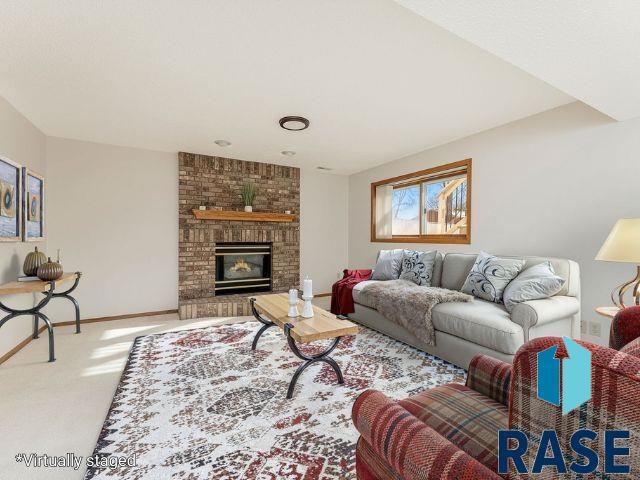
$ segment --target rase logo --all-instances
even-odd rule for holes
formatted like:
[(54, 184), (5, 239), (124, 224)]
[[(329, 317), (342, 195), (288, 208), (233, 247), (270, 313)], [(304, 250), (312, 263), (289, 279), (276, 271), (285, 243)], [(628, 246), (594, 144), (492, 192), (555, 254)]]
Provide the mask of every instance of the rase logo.
[[(598, 433), (587, 429), (574, 431), (570, 439), (570, 446), (576, 459), (567, 466), (564, 459), (556, 431), (546, 430), (542, 432), (533, 464), (530, 472), (522, 458), (527, 452), (529, 439), (524, 432), (517, 430), (504, 430), (499, 432), (498, 459), (498, 472), (502, 474), (507, 473), (510, 459), (519, 474), (540, 474), (544, 467), (555, 467), (558, 474), (565, 474), (568, 470), (577, 474), (587, 474), (595, 472), (598, 468), (606, 474), (629, 474), (630, 466), (616, 462), (616, 457), (629, 456), (629, 448), (621, 445), (622, 440), (630, 438), (629, 431), (608, 430), (604, 431), (604, 463), (600, 462), (597, 451)], [(568, 337), (563, 337), (563, 341), (568, 357), (561, 359), (555, 357), (559, 346), (555, 345), (537, 354), (537, 395), (539, 399), (561, 408), (563, 416), (587, 402), (591, 397), (591, 352)]]

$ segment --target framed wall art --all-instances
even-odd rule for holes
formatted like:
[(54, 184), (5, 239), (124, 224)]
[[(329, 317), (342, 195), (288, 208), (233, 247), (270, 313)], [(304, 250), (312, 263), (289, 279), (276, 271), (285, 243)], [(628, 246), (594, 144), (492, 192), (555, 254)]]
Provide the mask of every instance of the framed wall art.
[(45, 239), (45, 182), (44, 177), (24, 167), (23, 170), (23, 193), (24, 241), (39, 241)]
[(0, 241), (22, 241), (21, 197), (22, 187), (22, 167), (18, 164), (5, 157), (0, 156)]

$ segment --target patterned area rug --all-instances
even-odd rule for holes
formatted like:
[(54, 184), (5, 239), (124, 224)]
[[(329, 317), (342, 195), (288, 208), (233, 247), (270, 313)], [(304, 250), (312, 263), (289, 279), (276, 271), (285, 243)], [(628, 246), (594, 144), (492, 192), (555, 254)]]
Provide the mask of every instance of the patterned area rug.
[[(351, 407), (358, 394), (368, 388), (380, 389), (392, 397), (401, 398), (439, 384), (463, 381), (464, 370), (364, 327), (357, 336), (345, 337), (332, 355), (342, 368), (346, 384), (337, 386), (334, 371), (324, 363), (312, 365), (300, 376), (293, 400), (286, 400), (285, 396), (290, 378), (301, 361), (289, 350), (282, 332), (274, 328), (263, 335), (255, 352), (251, 351), (251, 341), (260, 324), (248, 323), (138, 337), (135, 342), (94, 453), (104, 457), (135, 455), (136, 466), (88, 470), (86, 479), (269, 479), (280, 480), (355, 479), (355, 443), (358, 436), (350, 420)], [(323, 342), (319, 342), (304, 351), (321, 351)]]

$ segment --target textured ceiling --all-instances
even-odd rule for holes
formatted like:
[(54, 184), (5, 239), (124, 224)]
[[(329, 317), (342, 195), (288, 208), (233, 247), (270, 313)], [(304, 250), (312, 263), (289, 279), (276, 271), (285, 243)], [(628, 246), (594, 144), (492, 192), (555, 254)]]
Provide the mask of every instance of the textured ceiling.
[(461, 37), (507, 61), (551, 85), (617, 120), (623, 120), (640, 116), (640, 3), (636, 0), (537, 0), (533, 1), (487, 0), (472, 2), (461, 0), (395, 0), (400, 4)]
[[(328, 166), (338, 173), (354, 172), (573, 101), (572, 97), (389, 0), (235, 0), (231, 1), (119, 0), (26, 0), (0, 2), (0, 93), (47, 135), (166, 151), (189, 151), (307, 167)], [(286, 114), (308, 116), (312, 125), (305, 132), (288, 132), (278, 128), (277, 119)], [(216, 138), (233, 142), (224, 149), (212, 143)], [(297, 151), (295, 157), (283, 157), (281, 150)]]

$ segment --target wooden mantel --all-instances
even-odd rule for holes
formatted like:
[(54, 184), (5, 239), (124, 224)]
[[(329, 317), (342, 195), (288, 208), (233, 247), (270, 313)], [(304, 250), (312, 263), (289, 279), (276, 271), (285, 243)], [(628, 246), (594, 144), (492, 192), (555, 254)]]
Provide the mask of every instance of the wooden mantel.
[(205, 210), (193, 209), (193, 214), (197, 219), (206, 220), (217, 220), (240, 221), (265, 222), (293, 222), (295, 219), (295, 215), (291, 214), (278, 213), (258, 212), (233, 211), (213, 210)]

